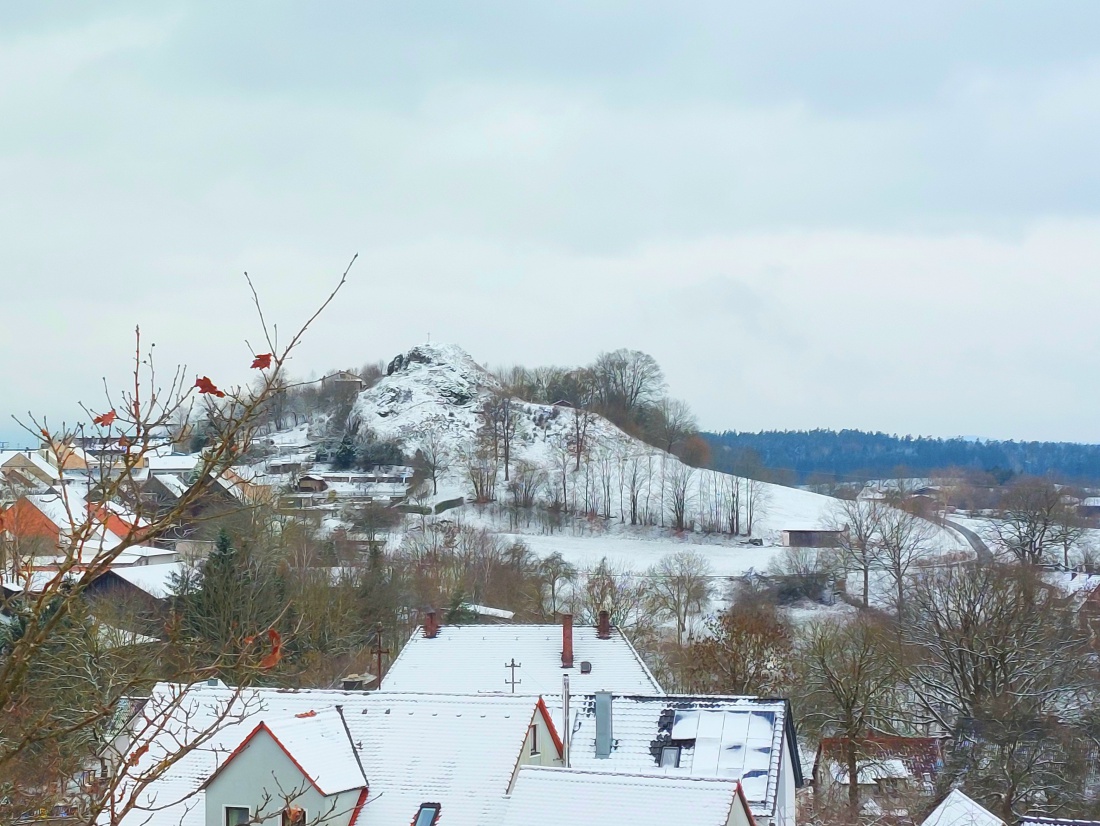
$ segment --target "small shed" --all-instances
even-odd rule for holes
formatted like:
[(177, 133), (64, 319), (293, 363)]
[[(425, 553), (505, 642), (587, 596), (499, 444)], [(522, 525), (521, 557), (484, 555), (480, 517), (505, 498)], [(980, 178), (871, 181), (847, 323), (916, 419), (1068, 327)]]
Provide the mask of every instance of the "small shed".
[(831, 530), (812, 528), (793, 528), (782, 530), (782, 545), (786, 547), (831, 548), (841, 547), (847, 530)]

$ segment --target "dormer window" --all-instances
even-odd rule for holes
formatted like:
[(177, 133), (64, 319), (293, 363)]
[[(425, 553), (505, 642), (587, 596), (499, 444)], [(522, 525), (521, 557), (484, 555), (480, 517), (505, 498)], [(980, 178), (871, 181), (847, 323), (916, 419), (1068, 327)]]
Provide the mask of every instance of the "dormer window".
[(666, 746), (661, 749), (660, 764), (661, 768), (678, 768), (680, 764), (681, 746)]
[(441, 805), (437, 803), (426, 803), (422, 804), (414, 821), (412, 826), (434, 826), (438, 820), (441, 809)]

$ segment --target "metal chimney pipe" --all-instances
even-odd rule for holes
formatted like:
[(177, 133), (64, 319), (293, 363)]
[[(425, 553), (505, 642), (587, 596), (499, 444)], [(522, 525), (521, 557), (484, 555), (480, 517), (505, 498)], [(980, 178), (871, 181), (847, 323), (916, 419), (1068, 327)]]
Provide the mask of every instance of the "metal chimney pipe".
[(563, 754), (563, 762), (565, 769), (570, 767), (571, 724), (570, 707), (570, 679), (568, 673), (563, 676), (562, 698), (563, 696), (563, 727), (562, 732)]
[(612, 694), (606, 690), (595, 693), (595, 708), (596, 742), (595, 757), (601, 759), (609, 758), (611, 754), (613, 738), (612, 713)]

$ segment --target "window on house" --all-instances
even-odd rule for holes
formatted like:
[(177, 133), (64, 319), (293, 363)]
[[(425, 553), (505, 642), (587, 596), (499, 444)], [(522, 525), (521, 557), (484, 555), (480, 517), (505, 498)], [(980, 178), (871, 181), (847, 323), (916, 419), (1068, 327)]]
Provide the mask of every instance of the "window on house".
[(529, 729), (530, 755), (535, 756), (539, 754), (539, 748), (538, 729), (536, 725), (531, 725)]
[(664, 768), (676, 768), (680, 766), (681, 746), (666, 746), (661, 749), (660, 766)]
[(247, 826), (251, 818), (250, 811), (247, 807), (226, 806), (224, 810), (224, 826)]
[(289, 806), (282, 811), (281, 820), (281, 826), (305, 826), (307, 819), (306, 811), (303, 807)]
[(441, 809), (440, 803), (425, 803), (422, 804), (414, 821), (413, 826), (434, 826), (438, 820)]

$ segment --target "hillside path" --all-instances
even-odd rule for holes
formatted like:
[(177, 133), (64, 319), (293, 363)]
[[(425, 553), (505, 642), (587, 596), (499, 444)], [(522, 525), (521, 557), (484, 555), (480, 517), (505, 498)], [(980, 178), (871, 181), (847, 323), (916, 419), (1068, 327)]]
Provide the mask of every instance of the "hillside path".
[(987, 563), (993, 561), (993, 555), (987, 545), (976, 532), (957, 523), (944, 519), (943, 522), (944, 526), (954, 530), (967, 540), (975, 552), (976, 556), (979, 561)]

